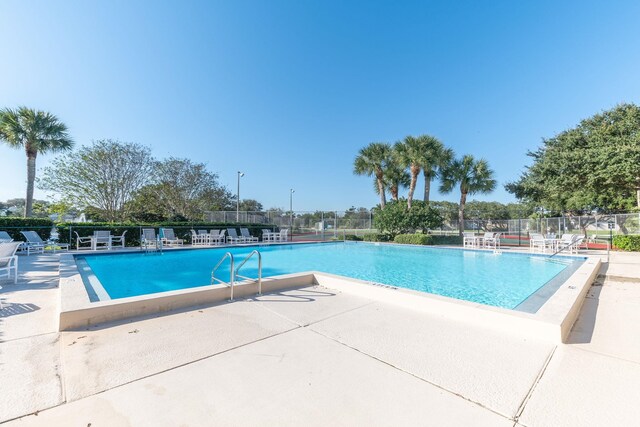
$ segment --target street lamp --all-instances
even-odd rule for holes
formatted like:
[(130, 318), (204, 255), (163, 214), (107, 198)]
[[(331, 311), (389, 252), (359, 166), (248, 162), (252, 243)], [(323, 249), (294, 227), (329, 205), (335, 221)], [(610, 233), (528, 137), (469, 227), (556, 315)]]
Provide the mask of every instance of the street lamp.
[(238, 224), (239, 220), (239, 214), (240, 194), (240, 178), (244, 176), (244, 173), (240, 171), (238, 171), (237, 174), (238, 174), (237, 179), (237, 210), (236, 221)]
[(291, 240), (292, 242), (293, 232), (293, 214), (292, 203), (293, 193), (295, 193), (295, 191), (294, 189), (290, 189), (290, 220), (291, 236)]

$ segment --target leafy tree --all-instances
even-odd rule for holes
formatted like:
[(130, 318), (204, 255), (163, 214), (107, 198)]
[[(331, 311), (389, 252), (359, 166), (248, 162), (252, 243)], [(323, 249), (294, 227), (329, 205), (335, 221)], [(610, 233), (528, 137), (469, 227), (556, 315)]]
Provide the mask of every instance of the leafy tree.
[(411, 208), (417, 182), (417, 178), (421, 170), (421, 166), (424, 159), (425, 148), (422, 140), (412, 136), (406, 136), (403, 141), (398, 142), (394, 145), (394, 149), (398, 156), (402, 166), (409, 168), (410, 180), (407, 201), (407, 208)]
[(386, 143), (372, 143), (360, 150), (354, 162), (354, 174), (359, 175), (374, 176), (380, 199), (380, 208), (384, 209), (386, 202), (384, 171), (387, 164), (392, 155), (392, 149), (390, 145)]
[(259, 212), (263, 211), (263, 205), (259, 202), (257, 200), (251, 199), (245, 199), (240, 201), (239, 207), (240, 211)]
[(442, 226), (443, 220), (438, 211), (432, 208), (422, 201), (416, 200), (413, 204), (411, 209), (408, 208), (405, 200), (401, 200), (389, 202), (385, 209), (374, 208), (374, 226), (382, 232), (388, 234), (393, 238), (398, 234), (402, 234), (421, 230), (425, 231)]
[(67, 131), (67, 126), (51, 113), (31, 109), (24, 107), (20, 107), (16, 110), (7, 108), (0, 110), (0, 142), (4, 142), (11, 147), (25, 150), (27, 158), (27, 186), (24, 216), (31, 217), (33, 212), (33, 196), (36, 173), (36, 157), (40, 153), (56, 152), (70, 150), (73, 146), (73, 142)]
[(442, 193), (450, 193), (457, 185), (460, 191), (459, 216), (459, 229), (461, 236), (464, 230), (464, 213), (466, 201), (468, 195), (489, 193), (495, 189), (496, 182), (493, 178), (493, 173), (485, 159), (476, 160), (470, 155), (465, 155), (460, 159), (454, 160), (447, 168), (443, 170), (441, 175), (442, 183), (440, 189)]
[(429, 201), (429, 206), (438, 211), (438, 212), (445, 222), (451, 224), (458, 220), (459, 212), (459, 205), (456, 203), (445, 201)]
[(438, 177), (443, 169), (446, 169), (453, 159), (454, 155), (453, 150), (445, 147), (437, 138), (427, 135), (423, 135), (417, 138), (421, 141), (424, 148), (421, 164), (424, 180), (424, 202), (429, 203), (430, 199), (430, 194), (431, 182), (434, 178)]
[(562, 132), (552, 138), (543, 140), (543, 146), (528, 154), (534, 161), (517, 181), (506, 184), (505, 188), (521, 200), (542, 207), (546, 210), (558, 211), (580, 214), (597, 211), (610, 212), (629, 209), (635, 206), (640, 208), (640, 107), (633, 104), (621, 104), (612, 109), (583, 120), (576, 127)]
[(84, 209), (90, 207), (107, 221), (123, 221), (127, 216), (126, 207), (137, 191), (150, 182), (154, 168), (154, 161), (148, 148), (134, 143), (125, 143), (108, 139), (96, 141), (90, 146), (84, 146), (69, 154), (55, 158), (50, 166), (45, 168), (41, 188), (59, 193), (63, 201)]
[[(410, 185), (410, 178), (409, 174), (400, 162), (396, 153), (392, 152), (386, 162), (385, 162), (383, 174), (384, 178), (384, 188), (390, 192), (392, 200), (397, 201), (399, 198), (399, 189)], [(377, 185), (375, 187), (376, 193), (380, 192)]]
[(188, 159), (169, 158), (160, 162), (155, 163), (152, 178), (152, 183), (141, 188), (130, 203), (128, 209), (137, 220), (160, 220), (165, 219), (177, 221), (182, 220), (203, 220), (206, 210), (223, 210), (229, 208), (232, 204), (232, 197), (229, 191), (218, 183), (218, 175), (207, 170), (206, 164), (193, 162)]

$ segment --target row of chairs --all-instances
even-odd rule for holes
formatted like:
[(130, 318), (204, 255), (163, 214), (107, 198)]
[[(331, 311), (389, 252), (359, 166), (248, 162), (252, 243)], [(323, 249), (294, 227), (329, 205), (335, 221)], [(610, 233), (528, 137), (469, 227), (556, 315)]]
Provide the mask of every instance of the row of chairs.
[(477, 249), (477, 248), (492, 249), (496, 250), (500, 248), (501, 237), (502, 233), (498, 232), (486, 232), (482, 236), (473, 234), (475, 233), (465, 232), (463, 235), (463, 247)]

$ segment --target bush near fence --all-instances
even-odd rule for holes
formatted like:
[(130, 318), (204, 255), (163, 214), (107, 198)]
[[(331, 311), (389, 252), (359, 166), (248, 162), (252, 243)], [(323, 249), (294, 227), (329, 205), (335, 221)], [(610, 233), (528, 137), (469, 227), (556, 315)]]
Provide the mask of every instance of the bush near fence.
[(5, 231), (16, 241), (26, 241), (25, 237), (19, 232), (24, 231), (36, 231), (43, 240), (47, 240), (50, 236), (51, 231), (53, 227), (53, 223), (50, 219), (42, 218), (3, 217), (0, 217), (0, 231)]
[(640, 251), (640, 235), (617, 235), (613, 237), (613, 247), (625, 251)]
[(379, 233), (367, 233), (362, 236), (364, 241), (375, 242), (386, 242), (390, 241), (391, 237), (387, 234)]
[(198, 223), (168, 222), (144, 224), (119, 223), (99, 223), (66, 223), (58, 224), (57, 228), (59, 235), (59, 242), (76, 244), (76, 231), (80, 237), (92, 236), (95, 230), (109, 230), (113, 236), (120, 235), (126, 230), (126, 246), (135, 247), (140, 245), (140, 232), (141, 228), (154, 228), (158, 234), (160, 228), (173, 228), (177, 238), (184, 239), (186, 244), (191, 244), (191, 230), (206, 229), (206, 230), (217, 229), (235, 228), (239, 231), (240, 227), (248, 229), (251, 235), (260, 238), (262, 234), (262, 229), (271, 229), (278, 232), (278, 227), (272, 224), (238, 223)]
[(427, 234), (399, 234), (395, 236), (394, 241), (396, 243), (404, 244), (423, 245), (430, 245), (432, 241), (432, 236)]

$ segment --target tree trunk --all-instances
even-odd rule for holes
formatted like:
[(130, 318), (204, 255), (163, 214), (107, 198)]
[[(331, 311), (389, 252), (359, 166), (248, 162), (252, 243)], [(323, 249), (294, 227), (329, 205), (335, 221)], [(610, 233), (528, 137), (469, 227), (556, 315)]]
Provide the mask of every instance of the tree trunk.
[(380, 196), (380, 203), (381, 209), (385, 209), (384, 208), (386, 204), (386, 197), (384, 184), (383, 175), (380, 171), (376, 175), (376, 177), (377, 183)]
[(464, 231), (464, 211), (466, 202), (467, 194), (462, 192), (461, 193), (459, 208), (459, 230), (460, 236), (462, 236)]
[(398, 201), (399, 199), (399, 185), (396, 183), (394, 183), (390, 188), (391, 197), (393, 201)]
[(425, 186), (424, 191), (424, 196), (423, 201), (424, 199), (425, 204), (428, 204), (430, 199), (430, 187), (432, 179), (432, 175), (426, 170), (423, 171), (424, 178), (424, 182)]
[(410, 168), (411, 175), (411, 179), (408, 194), (407, 201), (407, 205), (408, 209), (411, 209), (413, 197), (414, 194), (418, 176), (420, 171), (420, 167), (416, 164), (412, 164)]
[(31, 217), (33, 208), (33, 199), (34, 187), (36, 172), (36, 162), (37, 152), (32, 151), (28, 146), (27, 151), (27, 189), (26, 193), (25, 204), (24, 217)]

